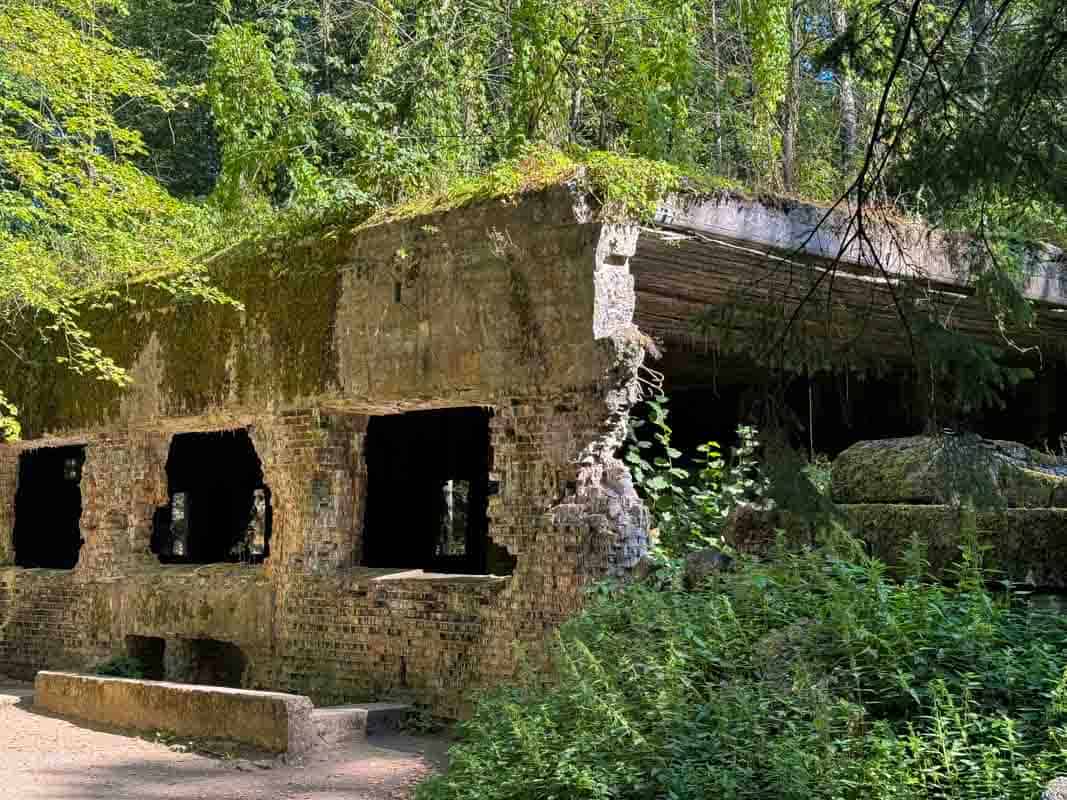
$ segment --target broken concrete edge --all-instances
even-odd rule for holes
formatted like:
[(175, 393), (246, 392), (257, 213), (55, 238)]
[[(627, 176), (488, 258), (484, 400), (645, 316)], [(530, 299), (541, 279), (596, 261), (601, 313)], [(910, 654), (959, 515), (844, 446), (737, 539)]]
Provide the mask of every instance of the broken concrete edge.
[(559, 527), (576, 529), (589, 537), (587, 549), (599, 552), (607, 551), (608, 577), (628, 577), (651, 548), (651, 515), (638, 494), (628, 467), (618, 454), (626, 440), (631, 410), (643, 399), (639, 372), (652, 345), (634, 323), (636, 300), (635, 281), (630, 269), (630, 260), (636, 252), (640, 229), (633, 224), (603, 224), (595, 253), (594, 338), (606, 348), (608, 363), (602, 393), (606, 411), (597, 436), (584, 447), (578, 458), (578, 474), (575, 490), (552, 510), (553, 523)]
[(188, 737), (225, 739), (296, 757), (305, 755), (315, 743), (311, 699), (302, 695), (86, 675), (66, 672), (40, 671), (35, 678), (34, 705), (51, 713), (121, 728), (152, 732), (162, 731)]
[[(860, 243), (849, 223), (851, 209), (847, 206), (836, 209), (787, 198), (748, 199), (731, 193), (711, 198), (678, 193), (663, 198), (653, 222), (666, 229), (777, 252), (783, 258), (813, 259), (876, 275), (881, 280), (887, 276), (907, 280), (925, 280), (956, 288), (969, 288), (972, 276), (988, 263), (988, 254), (979, 240), (964, 232), (947, 232), (933, 229), (920, 220), (869, 220), (865, 226), (868, 238)], [(1025, 276), (1021, 291), (1028, 299), (1058, 307), (1067, 307), (1067, 253), (1051, 245), (1036, 242), (1029, 245), (1021, 267)]]
[(1050, 781), (1046, 786), (1041, 795), (1041, 800), (1067, 800), (1067, 777), (1057, 777)]

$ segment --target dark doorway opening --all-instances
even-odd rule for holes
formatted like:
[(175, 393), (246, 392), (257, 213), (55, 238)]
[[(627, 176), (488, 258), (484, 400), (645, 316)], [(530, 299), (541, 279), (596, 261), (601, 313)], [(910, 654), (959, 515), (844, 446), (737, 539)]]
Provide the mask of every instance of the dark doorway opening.
[(22, 453), (19, 462), (18, 486), (15, 499), (15, 522), (14, 531), (15, 561), (17, 566), (62, 569), (72, 569), (77, 563), (83, 541), (80, 532), (82, 505), (80, 483), (85, 457), (85, 446), (43, 448)]
[(489, 550), (487, 509), (490, 491), (489, 472), (490, 464), (489, 409), (463, 408), (414, 412), (374, 417), (370, 420), (364, 447), (368, 476), (363, 538), (363, 564), (376, 567), (419, 568), (438, 572), (485, 574)]
[(141, 665), (144, 678), (150, 680), (164, 680), (164, 663), (165, 639), (158, 637), (130, 636), (126, 637), (126, 651), (128, 656), (137, 660)]
[(180, 434), (173, 437), (166, 467), (170, 502), (156, 512), (151, 548), (163, 563), (257, 563), (268, 557), (271, 521), (270, 492), (263, 482), (262, 466), (246, 429), (230, 431)]
[(238, 646), (231, 643), (210, 639), (171, 639), (166, 642), (164, 661), (166, 679), (175, 682), (235, 688), (241, 688), (244, 674), (247, 667), (247, 659), (244, 653)]

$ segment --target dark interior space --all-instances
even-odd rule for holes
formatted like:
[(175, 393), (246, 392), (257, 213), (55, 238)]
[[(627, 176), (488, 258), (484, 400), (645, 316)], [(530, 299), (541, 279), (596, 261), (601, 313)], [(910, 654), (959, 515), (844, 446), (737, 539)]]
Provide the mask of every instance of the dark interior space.
[(230, 431), (180, 434), (173, 437), (166, 467), (170, 503), (156, 511), (151, 548), (163, 563), (259, 563), (268, 556), (271, 521), (270, 492), (263, 482), (262, 466), (246, 429)]
[(144, 679), (235, 688), (241, 688), (244, 674), (247, 667), (247, 658), (241, 648), (232, 643), (211, 639), (194, 639), (135, 636), (126, 636), (126, 655), (141, 662)]
[[(753, 425), (766, 436), (772, 432), (804, 453), (812, 452), (833, 458), (856, 441), (916, 435), (950, 426), (991, 438), (1008, 439), (1053, 452), (1064, 452), (1067, 442), (1060, 441), (1067, 433), (1067, 404), (1057, 404), (1059, 394), (1067, 395), (1067, 369), (1061, 362), (1049, 362), (1031, 378), (1003, 391), (1004, 407), (981, 409), (956, 419), (936, 419), (930, 414), (928, 392), (912, 370), (902, 368), (880, 375), (838, 372), (813, 375), (778, 374), (733, 361), (694, 354), (678, 354), (665, 365), (652, 364), (664, 372), (673, 445), (688, 455), (708, 439), (718, 441), (725, 449), (735, 444), (738, 424)], [(647, 412), (639, 406), (634, 415), (640, 418)]]
[[(772, 432), (799, 450), (833, 457), (858, 440), (904, 436), (921, 433), (927, 424), (924, 409), (914, 397), (915, 385), (903, 374), (880, 377), (825, 373), (809, 378), (803, 375), (789, 376), (773, 381), (765, 374), (758, 377), (732, 374), (724, 369), (705, 384), (667, 375), (663, 386), (668, 396), (669, 421), (674, 446), (688, 456), (699, 445), (713, 439), (726, 449), (736, 442), (738, 425), (753, 425), (766, 436)], [(636, 413), (641, 417), (644, 412), (640, 407)]]
[(232, 643), (210, 639), (167, 639), (164, 658), (166, 679), (175, 682), (234, 688), (241, 688), (244, 674), (247, 667), (247, 659), (241, 648)]
[(82, 502), (80, 485), (85, 456), (85, 446), (68, 446), (33, 450), (22, 453), (19, 460), (18, 486), (15, 499), (15, 520), (14, 533), (16, 566), (61, 569), (72, 569), (77, 563), (83, 541), (80, 532)]
[(144, 678), (150, 680), (163, 680), (165, 676), (164, 663), (165, 640), (159, 637), (127, 636), (125, 640), (126, 644), (126, 652), (129, 657), (136, 659), (142, 665)]
[(1067, 398), (1067, 365), (1061, 360), (1046, 359), (1044, 367), (1036, 372), (1033, 379), (1022, 381), (1005, 393), (1005, 408), (986, 409), (975, 415), (974, 430), (989, 438), (1007, 439), (1021, 442), (1037, 449), (1050, 451), (1058, 455), (1067, 455), (1067, 402), (1058, 403), (1060, 394)]
[(363, 564), (369, 567), (418, 568), (439, 572), (485, 574), (491, 560), (496, 568), (505, 560), (490, 554), (487, 511), (490, 488), (489, 409), (463, 408), (414, 412), (374, 417), (369, 422), (365, 449), (368, 477), (363, 543)]

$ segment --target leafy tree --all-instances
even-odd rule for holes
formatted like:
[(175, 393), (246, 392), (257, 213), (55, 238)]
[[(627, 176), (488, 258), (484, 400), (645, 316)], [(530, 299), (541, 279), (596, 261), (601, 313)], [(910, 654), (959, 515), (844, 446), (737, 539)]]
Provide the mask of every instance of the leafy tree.
[[(88, 332), (79, 323), (80, 296), (105, 286), (115, 292), (149, 263), (173, 268), (174, 273), (156, 281), (171, 288), (217, 299), (186, 255), (205, 247), (203, 215), (175, 199), (132, 162), (145, 151), (141, 134), (117, 122), (115, 108), (133, 100), (166, 108), (171, 102), (155, 62), (114, 45), (104, 14), (123, 11), (118, 0), (90, 3), (79, 0), (6, 0), (0, 7), (0, 265), (0, 342), (14, 359), (24, 358), (14, 332), (29, 321), (56, 346), (59, 359), (75, 371), (100, 380), (125, 381), (121, 367), (92, 344)], [(17, 434), (13, 406), (0, 393), (0, 413), (5, 437)]]

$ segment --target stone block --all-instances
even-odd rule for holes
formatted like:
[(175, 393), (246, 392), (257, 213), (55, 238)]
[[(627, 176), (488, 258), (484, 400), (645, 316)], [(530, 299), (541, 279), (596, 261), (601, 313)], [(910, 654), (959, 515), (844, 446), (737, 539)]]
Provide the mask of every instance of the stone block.
[(945, 503), (969, 493), (980, 503), (1016, 508), (1067, 507), (1067, 475), (1056, 474), (1067, 469), (1057, 459), (1014, 442), (979, 440), (967, 440), (962, 437), (927, 437), (920, 436), (859, 442), (841, 453), (833, 463), (832, 491), (835, 502), (854, 504), (877, 503), (932, 504)]
[[(1008, 508), (977, 512), (974, 517), (979, 544), (985, 546), (984, 563), (997, 578), (1053, 590), (1067, 588), (1067, 508)], [(944, 505), (871, 503), (839, 505), (845, 527), (868, 545), (869, 552), (895, 569), (903, 570), (905, 554), (914, 536), (922, 543), (932, 576), (947, 577), (961, 555), (963, 511), (956, 507)], [(778, 534), (786, 547), (810, 546), (817, 544), (801, 517), (777, 511), (749, 507), (736, 521), (732, 515), (723, 531), (724, 539), (739, 551), (756, 556), (770, 556)]]
[[(984, 561), (1004, 579), (1050, 589), (1067, 588), (1067, 509), (1038, 509), (1012, 508), (998, 511), (979, 512), (975, 514), (979, 543), (988, 546)], [(873, 553), (891, 565), (899, 565), (913, 535), (917, 534), (927, 549), (927, 558), (934, 575), (943, 575), (960, 557), (962, 511), (956, 508), (942, 505), (857, 504), (842, 506), (849, 527), (868, 543)]]
[(336, 744), (348, 741), (365, 739), (369, 734), (383, 731), (400, 730), (412, 711), (411, 706), (404, 704), (382, 703), (364, 703), (315, 709), (312, 713), (312, 719), (319, 741), (325, 744)]
[(214, 687), (42, 671), (38, 673), (35, 682), (35, 706), (55, 714), (118, 727), (143, 731), (166, 731), (182, 736), (226, 739), (296, 756), (305, 754), (315, 741), (311, 701), (305, 696)]

